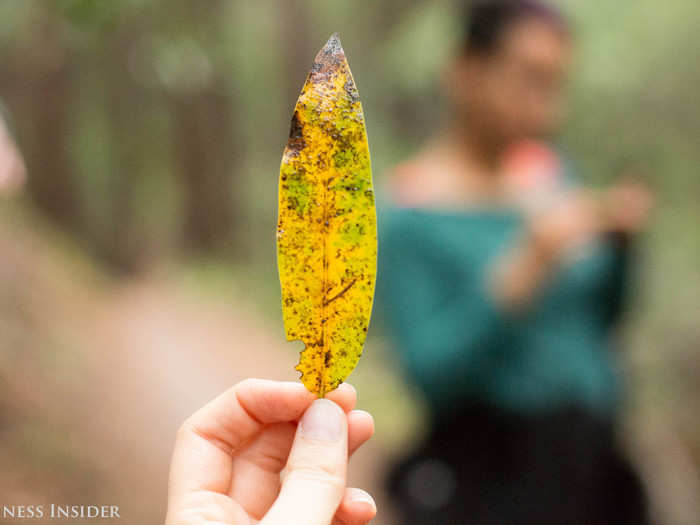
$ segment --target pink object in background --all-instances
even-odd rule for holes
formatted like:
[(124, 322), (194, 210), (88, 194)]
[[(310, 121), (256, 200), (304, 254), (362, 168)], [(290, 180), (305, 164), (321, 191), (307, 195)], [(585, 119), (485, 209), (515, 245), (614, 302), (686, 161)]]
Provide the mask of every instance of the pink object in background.
[(545, 142), (533, 140), (524, 140), (513, 145), (504, 153), (502, 168), (505, 177), (508, 183), (510, 191), (516, 201), (527, 210), (535, 212), (548, 208), (562, 196), (568, 190), (565, 178), (565, 172), (563, 162), (555, 149)]
[(504, 156), (503, 169), (506, 176), (514, 189), (523, 190), (531, 190), (545, 186), (555, 186), (560, 184), (563, 170), (562, 164), (558, 154), (546, 143), (533, 140), (525, 140), (511, 146)]

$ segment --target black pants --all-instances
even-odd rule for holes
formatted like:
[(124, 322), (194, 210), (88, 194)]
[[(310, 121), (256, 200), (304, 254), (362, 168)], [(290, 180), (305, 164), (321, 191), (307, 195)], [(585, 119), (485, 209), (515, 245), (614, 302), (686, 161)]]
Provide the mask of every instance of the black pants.
[(396, 505), (401, 525), (644, 525), (648, 523), (645, 498), (638, 478), (616, 447), (611, 422), (598, 419), (581, 410), (573, 409), (536, 417), (519, 417), (484, 406), (471, 406), (436, 426), (426, 442), (418, 451), (395, 466), (388, 480), (389, 493)]

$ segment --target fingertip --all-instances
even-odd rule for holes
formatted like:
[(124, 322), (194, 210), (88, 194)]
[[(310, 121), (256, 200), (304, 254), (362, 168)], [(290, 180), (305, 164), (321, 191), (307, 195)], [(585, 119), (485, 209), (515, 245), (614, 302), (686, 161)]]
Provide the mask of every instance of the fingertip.
[(299, 423), (300, 432), (301, 436), (312, 439), (332, 443), (338, 442), (347, 432), (346, 416), (341, 407), (330, 399), (316, 399), (306, 411)]
[(355, 504), (364, 506), (368, 506), (371, 511), (373, 515), (376, 514), (376, 504), (374, 500), (371, 495), (367, 492), (358, 488), (351, 487), (347, 488), (344, 500), (351, 504)]
[(369, 413), (362, 410), (353, 410), (348, 415), (348, 449), (350, 456), (368, 440), (371, 438), (375, 430), (373, 417)]
[(327, 398), (332, 400), (338, 404), (345, 412), (349, 412), (354, 409), (357, 399), (357, 391), (350, 383), (342, 383), (335, 390), (328, 394)]
[(356, 409), (351, 411), (348, 415), (348, 419), (353, 421), (353, 423), (361, 426), (367, 429), (370, 437), (374, 434), (375, 428), (375, 424), (373, 416), (368, 412), (364, 410)]
[[(290, 381), (278, 381), (254, 378), (247, 378), (232, 387), (231, 392), (248, 414), (254, 414), (256, 419), (263, 423), (297, 420), (311, 404), (315, 398), (301, 383)], [(227, 391), (222, 397), (228, 405), (229, 396)]]
[(358, 488), (347, 488), (340, 506), (336, 515), (346, 523), (366, 523), (372, 520), (376, 516), (377, 512), (376, 503), (370, 494), (363, 490)]

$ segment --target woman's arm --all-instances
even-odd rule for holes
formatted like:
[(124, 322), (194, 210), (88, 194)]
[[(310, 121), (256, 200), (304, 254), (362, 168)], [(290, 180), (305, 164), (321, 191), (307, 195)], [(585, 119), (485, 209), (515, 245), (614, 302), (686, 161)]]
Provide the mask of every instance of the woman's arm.
[[(624, 183), (612, 187), (599, 199), (594, 199), (588, 194), (579, 192), (563, 199), (561, 203), (550, 210), (530, 219), (524, 235), (516, 245), (497, 261), (493, 274), (493, 290), (497, 301), (508, 311), (519, 311), (527, 308), (536, 298), (538, 293), (551, 275), (560, 265), (566, 254), (571, 248), (586, 242), (596, 235), (607, 234), (626, 242), (642, 228), (651, 209), (652, 197), (647, 188), (640, 184)], [(619, 263), (626, 267), (626, 258)], [(626, 256), (624, 248), (619, 255)]]
[(522, 237), (511, 249), (506, 251), (495, 263), (492, 275), (491, 285), (496, 301), (505, 309), (512, 312), (517, 312), (527, 309), (536, 299), (538, 293), (561, 263), (568, 250), (576, 245), (590, 240), (600, 229), (600, 214), (594, 202), (586, 195), (580, 194), (566, 198), (552, 209), (530, 219)]

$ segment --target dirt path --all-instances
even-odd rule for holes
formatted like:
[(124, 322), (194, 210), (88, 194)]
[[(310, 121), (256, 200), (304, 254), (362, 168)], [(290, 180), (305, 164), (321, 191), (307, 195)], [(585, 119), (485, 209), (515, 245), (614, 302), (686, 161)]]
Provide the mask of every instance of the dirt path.
[[(123, 524), (162, 523), (166, 494), (167, 468), (175, 432), (182, 420), (207, 401), (246, 376), (296, 380), (296, 352), (281, 338), (281, 330), (270, 330), (241, 297), (235, 304), (185, 291), (170, 277), (153, 277), (127, 282), (105, 282), (80, 259), (68, 261), (37, 233), (0, 227), (0, 253), (4, 263), (0, 272), (0, 320), (17, 331), (19, 343), (3, 348), (0, 370), (4, 375), (0, 457), (5, 470), (0, 477), (0, 493), (18, 503), (96, 503), (120, 505)], [(355, 483), (371, 488), (382, 456), (376, 445), (358, 454), (351, 476)], [(16, 319), (7, 313), (18, 305), (20, 313)]]
[[(298, 376), (293, 369), (297, 356), (282, 340), (271, 336), (263, 323), (250, 312), (239, 306), (204, 303), (178, 293), (172, 283), (147, 281), (128, 285), (121, 289), (96, 316), (96, 351), (89, 358), (93, 391), (100, 393), (93, 398), (95, 416), (85, 421), (84, 435), (93, 435), (103, 443), (94, 450), (112, 450), (111, 454), (99, 454), (107, 471), (120, 472), (119, 479), (131, 480), (119, 489), (125, 500), (141, 510), (155, 501), (164, 506), (167, 465), (175, 432), (181, 421), (204, 403), (244, 377), (263, 377), (292, 380)], [(365, 485), (372, 482), (372, 471), (362, 467), (379, 461), (376, 448), (372, 447), (358, 459), (352, 477)], [(148, 516), (148, 520), (160, 518)]]
[[(73, 245), (21, 216), (4, 216), (0, 208), (0, 504), (104, 504), (121, 506), (122, 523), (140, 525), (163, 523), (166, 496), (167, 470), (175, 432), (182, 420), (207, 401), (246, 376), (296, 380), (296, 352), (283, 339), (281, 325), (264, 320), (252, 307), (253, 301), (241, 295), (226, 301), (216, 295), (185, 288), (176, 276), (163, 273), (129, 281), (111, 281), (98, 272), (87, 257)], [(376, 413), (379, 435), (358, 453), (351, 464), (350, 483), (370, 490), (377, 497), (381, 513), (375, 523), (387, 523), (388, 513), (379, 485), (389, 450), (400, 448), (416, 405), (392, 386), (388, 365), (373, 361), (379, 353), (372, 347), (351, 379), (360, 391), (360, 406)], [(643, 470), (653, 481), (662, 522), (677, 525), (694, 522), (700, 511), (697, 495), (700, 479), (680, 441), (667, 431), (655, 433), (648, 420), (639, 420), (628, 434), (646, 436), (637, 454)]]

